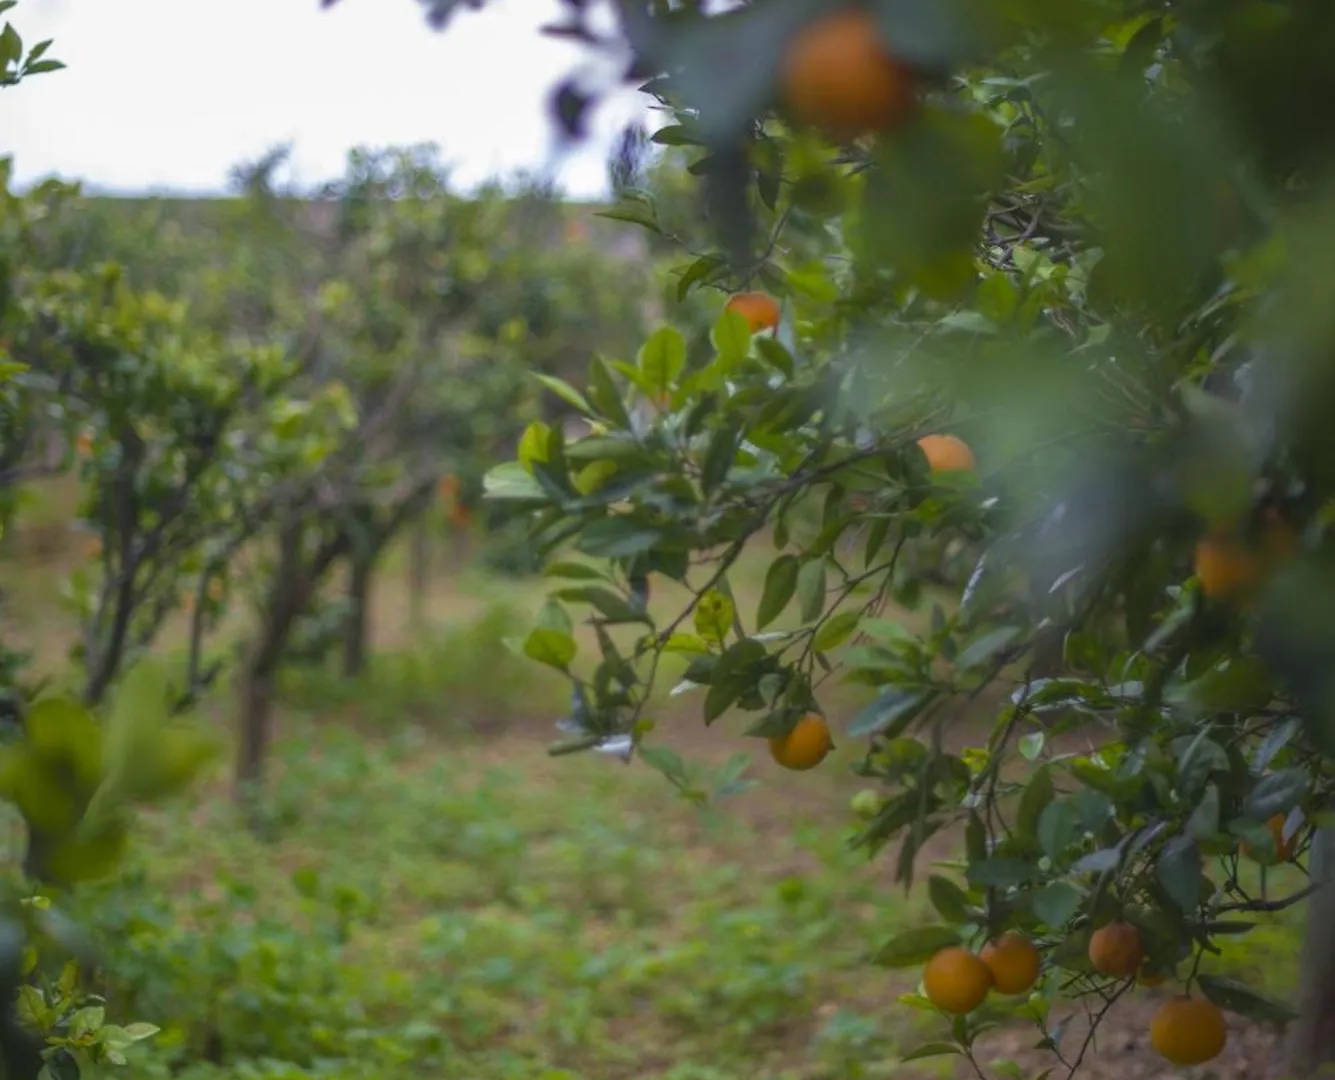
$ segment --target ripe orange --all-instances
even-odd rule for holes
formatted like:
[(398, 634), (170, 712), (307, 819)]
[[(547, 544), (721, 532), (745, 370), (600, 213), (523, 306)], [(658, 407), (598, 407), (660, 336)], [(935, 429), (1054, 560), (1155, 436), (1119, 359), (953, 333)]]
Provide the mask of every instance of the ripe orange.
[(888, 130), (903, 123), (914, 111), (916, 85), (912, 73), (889, 53), (872, 16), (864, 10), (850, 8), (822, 16), (801, 29), (788, 48), (780, 69), (781, 96), (795, 119), (819, 129), (834, 140), (849, 140), (868, 133)]
[(987, 944), (981, 953), (981, 959), (991, 973), (995, 987), (1002, 994), (1012, 995), (1026, 992), (1037, 982), (1041, 968), (1041, 955), (1033, 943), (1022, 934), (1011, 932), (994, 941)]
[(926, 996), (936, 1007), (948, 1013), (963, 1014), (971, 1012), (983, 1002), (993, 985), (992, 972), (983, 960), (961, 947), (955, 946), (940, 950), (928, 961), (923, 974), (923, 985)]
[[(1267, 827), (1272, 838), (1275, 852), (1275, 862), (1280, 863), (1291, 861), (1295, 850), (1297, 837), (1296, 833), (1285, 841), (1284, 834), (1284, 826), (1288, 816), (1284, 814), (1276, 814), (1267, 820)], [(1255, 853), (1250, 844), (1244, 841), (1240, 846), (1240, 850), (1243, 855), (1255, 858)]]
[(1246, 603), (1251, 600), (1277, 562), (1296, 553), (1300, 546), (1300, 536), (1276, 510), (1267, 511), (1259, 543), (1250, 543), (1235, 531), (1217, 528), (1200, 539), (1195, 549), (1195, 572), (1205, 595), (1218, 600)]
[(1088, 949), (1090, 962), (1096, 972), (1114, 978), (1129, 978), (1137, 973), (1143, 958), (1143, 948), (1139, 932), (1135, 926), (1125, 922), (1112, 922), (1096, 930), (1091, 937)]
[(1264, 576), (1265, 562), (1260, 553), (1249, 549), (1237, 537), (1216, 533), (1200, 538), (1195, 549), (1195, 573), (1206, 596), (1221, 600), (1239, 600), (1248, 598), (1255, 590)]
[(932, 472), (941, 472), (973, 470), (976, 466), (976, 461), (972, 451), (964, 441), (952, 435), (934, 434), (919, 439), (917, 444), (926, 457)]
[(764, 293), (756, 292), (738, 293), (731, 297), (725, 306), (725, 310), (734, 311), (743, 316), (753, 334), (777, 327), (780, 320), (780, 306), (774, 298)]
[(1153, 1018), (1150, 1030), (1151, 1045), (1168, 1061), (1178, 1066), (1192, 1066), (1202, 1064), (1218, 1056), (1224, 1049), (1227, 1039), (1227, 1026), (1221, 1010), (1209, 1000), (1178, 997), (1164, 1003)]
[(773, 736), (768, 740), (772, 758), (782, 767), (797, 771), (809, 770), (819, 765), (834, 747), (828, 726), (824, 718), (814, 713), (808, 713), (800, 719), (790, 732), (784, 735)]

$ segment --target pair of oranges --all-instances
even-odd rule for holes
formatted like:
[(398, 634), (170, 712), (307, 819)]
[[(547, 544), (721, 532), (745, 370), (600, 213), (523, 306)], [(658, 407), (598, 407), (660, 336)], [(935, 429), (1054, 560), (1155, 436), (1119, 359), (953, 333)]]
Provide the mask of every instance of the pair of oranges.
[(960, 946), (952, 946), (936, 952), (925, 966), (922, 979), (925, 995), (939, 1010), (958, 1015), (969, 1013), (978, 1007), (992, 990), (1009, 995), (1025, 993), (1035, 985), (1041, 972), (1041, 954), (1033, 942), (1023, 935), (1011, 932), (989, 943), (978, 955)]

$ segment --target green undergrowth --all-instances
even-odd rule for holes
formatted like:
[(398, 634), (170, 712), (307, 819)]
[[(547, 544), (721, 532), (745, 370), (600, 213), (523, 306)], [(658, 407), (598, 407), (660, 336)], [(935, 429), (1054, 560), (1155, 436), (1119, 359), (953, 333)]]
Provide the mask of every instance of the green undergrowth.
[(144, 1077), (485, 1077), (489, 1080), (835, 1078), (888, 1075), (916, 1017), (894, 1007), (891, 976), (866, 964), (867, 952), (882, 938), (928, 916), (919, 901), (888, 890), (848, 847), (839, 815), (781, 830), (745, 812), (744, 800), (766, 797), (762, 786), (713, 816), (684, 807), (655, 773), (602, 758), (551, 761), (535, 741), (434, 740), (412, 730), (376, 743), (340, 724), (300, 725), (282, 743), (263, 837), (242, 830), (222, 797), (149, 819), (132, 868), (118, 883), (86, 892), (78, 903), (106, 952), (105, 987), (117, 1011), (160, 1024), (165, 1030), (137, 1067)]

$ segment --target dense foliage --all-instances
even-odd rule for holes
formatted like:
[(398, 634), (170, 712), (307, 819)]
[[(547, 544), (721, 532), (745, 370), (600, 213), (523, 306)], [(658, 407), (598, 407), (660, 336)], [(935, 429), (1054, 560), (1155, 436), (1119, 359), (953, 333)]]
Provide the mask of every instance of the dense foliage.
[[(1199, 970), (1221, 936), (1247, 932), (1246, 916), (1306, 900), (1322, 882), (1287, 897), (1255, 896), (1243, 870), (1249, 859), (1305, 863), (1310, 840), (1331, 822), (1330, 787), (1329, 319), (1319, 293), (1330, 272), (1329, 116), (1312, 104), (1328, 91), (1335, 21), (1322, 3), (807, 3), (767, 0), (712, 14), (701, 4), (617, 5), (618, 34), (595, 32), (589, 5), (574, 5), (564, 32), (634, 58), (625, 69), (669, 114), (653, 142), (688, 149), (718, 246), (679, 268), (679, 289), (769, 290), (783, 309), (736, 297), (699, 357), (670, 326), (651, 334), (634, 364), (593, 362), (584, 378), (558, 392), (588, 415), (594, 435), (573, 441), (548, 425), (530, 425), (514, 462), (491, 473), (491, 494), (536, 510), (534, 533), (560, 583), (523, 648), (572, 680), (574, 707), (560, 751), (593, 747), (643, 758), (679, 781), (682, 763), (654, 742), (652, 715), (665, 656), (679, 654), (707, 723), (738, 707), (781, 764), (810, 768), (828, 751), (821, 690), (835, 677), (875, 688), (874, 703), (834, 727), (868, 746), (859, 774), (879, 784), (860, 842), (873, 852), (896, 842), (896, 878), (908, 885), (922, 874), (918, 854), (933, 836), (961, 833), (968, 856), (959, 876), (930, 875), (940, 926), (884, 945), (881, 963), (927, 966), (923, 1001), (956, 1015), (952, 1037), (922, 1052), (966, 1055), (1000, 1012), (1034, 1019), (1062, 1065), (1079, 1066), (1098, 1021), (1139, 976), (1176, 975), (1185, 1001), (1166, 1004), (1151, 1039), (1171, 1061), (1196, 1064), (1223, 1049), (1221, 1008), (1264, 1020), (1288, 1019), (1289, 1006)], [(1030, 996), (977, 1008), (1000, 976), (954, 945), (993, 942), (1014, 931), (1047, 973)], [(1293, 1066), (1305, 1071), (1331, 1049), (1321, 1031), (1332, 967), (1316, 955)], [(728, 581), (734, 562), (755, 543), (774, 547), (759, 610), (739, 610)], [(1000, 699), (986, 745), (957, 750), (948, 732), (961, 703)], [(1090, 1001), (1090, 1037), (1073, 1048), (1061, 1043), (1063, 999)], [(647, 602), (661, 578), (686, 586), (690, 600), (666, 618)], [(573, 136), (593, 95), (570, 83), (555, 101)], [(617, 216), (662, 229), (651, 195), (629, 190)], [(584, 660), (575, 620), (593, 625), (595, 654)]]

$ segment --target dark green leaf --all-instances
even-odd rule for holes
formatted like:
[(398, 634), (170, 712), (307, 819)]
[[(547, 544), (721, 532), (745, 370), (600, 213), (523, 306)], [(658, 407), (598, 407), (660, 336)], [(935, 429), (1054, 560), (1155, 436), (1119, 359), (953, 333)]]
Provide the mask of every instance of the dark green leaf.
[(683, 301), (694, 285), (706, 282), (714, 275), (727, 267), (727, 260), (718, 254), (707, 254), (697, 259), (683, 271), (677, 285), (677, 302)]
[(804, 622), (814, 622), (823, 613), (826, 596), (826, 559), (822, 557), (806, 561), (798, 573), (797, 590), (801, 616)]
[(650, 621), (643, 609), (609, 589), (595, 586), (586, 586), (559, 590), (553, 594), (564, 602), (589, 604), (602, 614), (608, 621), (621, 623)]
[(958, 945), (960, 940), (957, 931), (945, 926), (928, 926), (903, 932), (890, 940), (878, 949), (873, 958), (873, 963), (890, 968), (902, 968), (916, 966), (924, 963), (942, 949)]
[(622, 429), (627, 429), (632, 425), (619, 388), (606, 363), (599, 357), (595, 357), (590, 361), (589, 372), (589, 400), (603, 416)]
[(1077, 837), (1077, 816), (1075, 808), (1068, 799), (1059, 799), (1048, 803), (1042, 811), (1037, 823), (1035, 833), (1040, 846), (1046, 855), (1055, 861), (1059, 861), (1067, 848)]
[(1020, 835), (1027, 838), (1037, 838), (1037, 831), (1041, 816), (1055, 797), (1055, 788), (1048, 767), (1044, 765), (1035, 771), (1021, 798), (1017, 813), (1016, 828)]
[(846, 729), (849, 737), (859, 737), (877, 734), (892, 738), (902, 733), (912, 721), (935, 697), (934, 692), (892, 687), (880, 695), (877, 699), (854, 715), (848, 722)]
[(900, 1057), (900, 1061), (904, 1063), (947, 1055), (960, 1055), (964, 1052), (959, 1045), (951, 1042), (931, 1042), (921, 1045), (907, 1052)]
[(1202, 889), (1202, 858), (1195, 841), (1189, 837), (1179, 836), (1168, 842), (1161, 853), (1156, 868), (1157, 877), (1172, 900), (1184, 911), (1192, 911), (1200, 900)]
[(943, 919), (952, 924), (960, 924), (968, 921), (968, 896), (960, 887), (950, 880), (940, 875), (931, 875), (928, 880), (929, 898), (933, 906)]
[(993, 629), (973, 641), (959, 653), (954, 662), (957, 668), (967, 670), (977, 667), (991, 660), (1016, 638), (1020, 632), (1016, 627), (1004, 626)]
[(1033, 880), (1038, 874), (1037, 867), (1022, 859), (1006, 857), (995, 857), (972, 863), (968, 866), (967, 875), (969, 884), (974, 887), (985, 887), (992, 886), (1001, 887), (1021, 884)]
[(780, 615), (790, 602), (796, 590), (800, 562), (795, 555), (782, 555), (773, 562), (767, 571), (761, 599), (758, 606), (756, 621), (757, 631), (772, 623)]
[(1263, 994), (1235, 980), (1207, 974), (1199, 974), (1197, 982), (1206, 997), (1221, 1008), (1261, 1023), (1286, 1023), (1297, 1018), (1297, 1012), (1286, 1003)]
[(661, 541), (662, 535), (658, 530), (637, 523), (626, 518), (613, 518), (595, 521), (583, 530), (578, 542), (578, 548), (586, 554), (606, 558), (618, 558), (643, 552), (652, 548)]
[(1079, 890), (1065, 882), (1055, 882), (1032, 894), (1030, 898), (1030, 907), (1034, 914), (1052, 930), (1057, 930), (1065, 926), (1080, 908), (1083, 897)]
[(1306, 790), (1309, 782), (1308, 775), (1304, 770), (1295, 768), (1283, 770), (1269, 774), (1260, 779), (1244, 801), (1243, 814), (1254, 821), (1265, 821), (1277, 814), (1288, 812), (1299, 802)]

